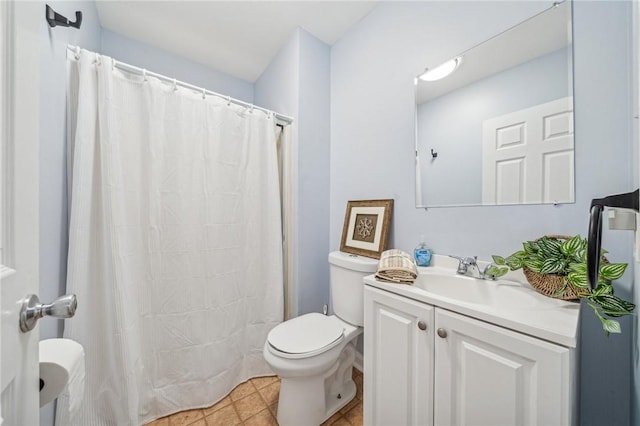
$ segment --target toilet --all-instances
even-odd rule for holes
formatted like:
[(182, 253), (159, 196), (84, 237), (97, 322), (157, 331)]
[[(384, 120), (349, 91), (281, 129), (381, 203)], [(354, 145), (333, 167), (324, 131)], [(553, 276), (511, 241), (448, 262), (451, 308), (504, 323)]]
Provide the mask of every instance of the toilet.
[(356, 393), (356, 386), (352, 379), (352, 368), (356, 353), (355, 340), (363, 331), (363, 277), (376, 272), (378, 260), (336, 251), (329, 254), (331, 292), (334, 315), (329, 316), (318, 313), (310, 313), (285, 321), (271, 330), (264, 345), (263, 354), (265, 361), (281, 379), (281, 383), (277, 413), (277, 421), (280, 426), (319, 425), (352, 400)]

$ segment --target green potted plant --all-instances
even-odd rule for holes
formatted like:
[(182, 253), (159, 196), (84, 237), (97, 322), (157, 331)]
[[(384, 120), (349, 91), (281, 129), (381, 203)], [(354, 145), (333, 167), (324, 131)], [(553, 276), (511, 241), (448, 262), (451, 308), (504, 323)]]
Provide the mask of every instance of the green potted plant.
[[(523, 242), (523, 249), (506, 257), (492, 256), (494, 263), (499, 266), (506, 266), (511, 270), (522, 269), (529, 282), (537, 291), (550, 297), (568, 300), (584, 298), (600, 320), (606, 334), (613, 333), (621, 333), (620, 323), (614, 318), (632, 314), (635, 308), (634, 304), (624, 300), (614, 294), (612, 282), (623, 275), (627, 267), (627, 263), (611, 263), (605, 258), (606, 250), (601, 250), (601, 262), (597, 287), (590, 290), (587, 278), (586, 253), (587, 240), (577, 235), (573, 237), (561, 236), (544, 236), (534, 241)], [(496, 268), (503, 275), (507, 272), (506, 268)]]

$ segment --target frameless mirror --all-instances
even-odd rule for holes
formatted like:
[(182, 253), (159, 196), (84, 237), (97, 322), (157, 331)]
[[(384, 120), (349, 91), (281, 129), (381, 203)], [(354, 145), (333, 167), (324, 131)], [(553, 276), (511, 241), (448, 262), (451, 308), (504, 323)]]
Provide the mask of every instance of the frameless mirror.
[(416, 207), (558, 203), (574, 203), (573, 67), (572, 58), (571, 1), (564, 1), (455, 57), (457, 61), (426, 69), (440, 74), (448, 66), (455, 70), (445, 77), (431, 82), (432, 76), (423, 74), (416, 79)]

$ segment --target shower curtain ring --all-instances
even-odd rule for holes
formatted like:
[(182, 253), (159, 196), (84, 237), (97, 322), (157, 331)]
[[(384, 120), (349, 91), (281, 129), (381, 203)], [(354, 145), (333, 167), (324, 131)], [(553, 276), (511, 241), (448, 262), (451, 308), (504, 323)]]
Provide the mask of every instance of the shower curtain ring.
[(177, 91), (178, 90), (177, 85), (177, 80), (175, 77), (173, 80), (173, 91)]
[(203, 100), (206, 99), (206, 89), (203, 88), (202, 91), (202, 98)]
[(227, 96), (227, 106), (231, 106), (231, 97), (229, 96)]
[(78, 61), (80, 59), (81, 55), (81, 50), (79, 46), (76, 46), (75, 51), (75, 57)]
[(145, 69), (143, 69), (143, 80), (146, 81), (147, 81), (147, 70)]

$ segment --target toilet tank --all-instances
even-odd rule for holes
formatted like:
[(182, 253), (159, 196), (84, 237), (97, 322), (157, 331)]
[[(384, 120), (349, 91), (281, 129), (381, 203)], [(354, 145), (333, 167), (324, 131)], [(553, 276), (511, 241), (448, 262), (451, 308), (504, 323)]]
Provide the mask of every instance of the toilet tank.
[(329, 253), (331, 297), (334, 314), (343, 320), (353, 325), (362, 327), (364, 325), (363, 308), (363, 299), (364, 287), (363, 278), (368, 275), (375, 273), (379, 260), (337, 251)]

